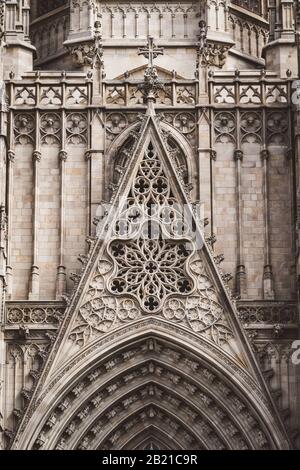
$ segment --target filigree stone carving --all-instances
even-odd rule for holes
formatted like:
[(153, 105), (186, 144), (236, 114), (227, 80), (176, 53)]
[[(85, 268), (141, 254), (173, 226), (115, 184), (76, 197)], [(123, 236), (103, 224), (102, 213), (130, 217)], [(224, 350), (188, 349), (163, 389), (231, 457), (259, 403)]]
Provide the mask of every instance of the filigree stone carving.
[[(203, 437), (208, 448), (215, 448), (216, 442), (219, 446), (245, 449), (257, 442), (257, 448), (268, 448), (270, 444), (254, 410), (244, 398), (240, 398), (235, 388), (212, 370), (205, 367), (204, 363), (194, 358), (185, 350), (178, 350), (174, 345), (149, 338), (140, 342), (133, 348), (128, 345), (125, 350), (116, 352), (107, 363), (98, 363), (92, 370), (85, 373), (73, 386), (72, 390), (65, 391), (59, 402), (53, 409), (48, 411), (48, 419), (42, 430), (45, 439), (53, 440), (53, 445), (62, 438), (67, 448), (73, 442), (76, 448), (83, 442), (94, 449), (100, 446), (104, 437), (114, 443), (119, 440), (117, 447), (122, 449), (122, 444), (119, 439), (128, 439), (128, 433), (132, 427), (129, 421), (136, 414), (132, 412), (134, 408), (138, 410), (143, 403), (143, 419), (135, 423), (135, 432), (138, 425), (143, 425), (147, 415), (149, 419), (156, 421), (159, 409), (180, 417), (186, 428)], [(182, 428), (178, 420), (172, 424), (165, 418), (166, 427), (182, 433)], [(119, 423), (126, 423), (124, 430), (120, 429)], [(146, 377), (148, 383), (141, 385)], [(101, 432), (110, 429), (111, 433)], [(176, 394), (173, 392), (176, 386)]]
[(66, 100), (66, 104), (70, 106), (85, 105), (88, 103), (87, 87), (85, 86), (67, 86)]
[(248, 305), (241, 303), (238, 305), (238, 309), (239, 317), (245, 325), (258, 323), (259, 324), (285, 324), (287, 325), (292, 324), (296, 325), (298, 320), (297, 316), (298, 316), (296, 304), (291, 304), (276, 302), (265, 302), (263, 303), (257, 303), (253, 305)]
[(239, 98), (241, 104), (261, 104), (262, 102), (262, 95), (261, 86), (259, 85), (250, 85), (246, 84), (248, 85), (240, 85), (239, 90), (239, 94), (240, 94)]
[(61, 87), (56, 86), (52, 86), (48, 87), (42, 86), (41, 89), (40, 94), (40, 104), (44, 105), (45, 106), (58, 106), (62, 104), (62, 96)]
[(125, 103), (125, 87), (123, 86), (110, 86), (106, 87), (106, 100), (107, 104), (124, 105)]
[(15, 95), (14, 100), (16, 105), (28, 106), (32, 106), (36, 104), (36, 88), (33, 86), (26, 86), (24, 87), (16, 87), (14, 91)]
[[(174, 113), (168, 112), (157, 113), (157, 118), (159, 123), (162, 121), (167, 123), (175, 127), (188, 140), (190, 145), (193, 146), (196, 144), (196, 119), (195, 115), (191, 112)], [(168, 132), (165, 128), (161, 127), (161, 131), (170, 157), (178, 168), (182, 167), (185, 174), (183, 179), (185, 180), (188, 175), (188, 172), (183, 153), (178, 144), (172, 136), (172, 132)]]
[(171, 86), (164, 83), (160, 90), (158, 90), (156, 97), (156, 103), (158, 104), (167, 105), (171, 105), (173, 101), (172, 92), (172, 88)]
[(14, 120), (14, 124), (15, 144), (34, 144), (35, 124), (35, 120), (33, 115), (29, 113), (21, 113), (16, 115)]
[(117, 135), (123, 131), (127, 125), (128, 124), (126, 115), (121, 113), (111, 113), (107, 115), (106, 120), (106, 129), (109, 133)]
[(262, 117), (260, 112), (242, 112), (241, 115), (241, 125), (242, 143), (250, 143), (252, 142), (261, 143), (262, 139)]
[(176, 128), (182, 133), (188, 137), (188, 135), (192, 133), (195, 129), (196, 124), (195, 120), (195, 116), (191, 113), (180, 113), (175, 116), (174, 121), (174, 127)]
[(224, 310), (219, 302), (217, 292), (206, 271), (204, 263), (195, 252), (192, 240), (191, 224), (184, 220), (172, 191), (162, 163), (151, 141), (140, 162), (125, 205), (121, 207), (116, 221), (111, 226), (111, 238), (106, 249), (110, 262), (104, 256), (97, 266), (82, 304), (79, 309), (79, 315), (69, 338), (81, 346), (93, 335), (106, 332), (122, 323), (132, 321), (148, 314), (160, 315), (174, 323), (181, 323), (195, 332), (206, 336), (220, 346), (232, 339), (233, 333), (224, 316)]
[(75, 65), (78, 67), (88, 66), (92, 67), (101, 67), (103, 64), (103, 49), (101, 41), (101, 34), (100, 32), (101, 24), (98, 20), (95, 24), (94, 40), (78, 44), (69, 48), (71, 54)]
[(157, 98), (160, 91), (163, 90), (164, 86), (159, 80), (158, 75), (157, 69), (153, 66), (154, 67), (148, 67), (145, 72), (144, 77), (144, 81), (143, 83), (139, 85), (139, 88), (142, 92), (145, 100), (150, 97), (151, 98)]
[(41, 119), (40, 123), (41, 125), (40, 129), (41, 135), (41, 143), (47, 145), (58, 145), (61, 140), (61, 133), (60, 135), (61, 127), (61, 119), (59, 114), (55, 113), (46, 113), (41, 115)]
[(8, 305), (6, 308), (6, 319), (7, 323), (12, 324), (22, 324), (26, 323), (39, 324), (55, 324), (59, 322), (59, 319), (63, 317), (64, 308), (51, 306), (44, 307), (40, 306), (26, 306)]
[(275, 104), (279, 103), (284, 104), (288, 102), (288, 97), (287, 86), (285, 85), (275, 85), (271, 84), (273, 85), (266, 85), (266, 103), (271, 104)]
[(215, 67), (222, 68), (225, 64), (227, 56), (228, 51), (232, 46), (225, 44), (220, 44), (209, 42), (208, 41), (206, 45), (199, 53), (199, 64), (203, 67)]
[(95, 62), (95, 57), (97, 53), (98, 57), (98, 60), (102, 59), (103, 55), (103, 51), (97, 51), (94, 42), (87, 43), (81, 44), (75, 46), (70, 49), (74, 64), (78, 67), (87, 66), (93, 66)]
[(197, 47), (197, 68), (202, 67), (215, 67), (222, 68), (225, 64), (228, 50), (231, 48), (231, 45), (225, 44), (225, 43), (213, 42), (207, 40), (207, 25), (202, 19), (199, 23), (199, 27), (200, 31), (199, 40)]
[(111, 243), (109, 247), (109, 251), (112, 257), (116, 262), (117, 266), (117, 270), (114, 276), (109, 283), (109, 289), (117, 295), (124, 294), (130, 294), (135, 296), (138, 300), (142, 308), (147, 312), (155, 312), (161, 309), (162, 303), (169, 294), (176, 293), (187, 294), (192, 290), (193, 282), (185, 275), (185, 265), (189, 255), (184, 243), (155, 239), (145, 240), (141, 239), (143, 238), (126, 242), (119, 240)]
[(71, 113), (67, 115), (67, 122), (66, 126), (67, 134), (67, 143), (76, 145), (86, 143), (87, 135), (86, 136), (87, 128), (87, 118), (86, 114), (82, 113)]
[(181, 104), (194, 105), (196, 101), (196, 92), (195, 87), (190, 85), (185, 85), (187, 86), (176, 86), (176, 92), (177, 100), (176, 100), (178, 104)]
[(216, 137), (216, 142), (220, 142), (224, 143), (229, 142), (235, 142), (236, 124), (236, 118), (234, 113), (225, 111), (223, 112), (219, 112), (215, 114), (214, 124)]
[(214, 103), (221, 104), (231, 104), (235, 103), (235, 90), (233, 85), (229, 85), (223, 86), (215, 85), (213, 89), (214, 91)]
[(279, 111), (272, 111), (268, 113), (267, 118), (267, 143), (271, 145), (271, 144), (276, 145), (285, 145), (287, 141), (287, 133), (289, 125), (288, 122), (288, 116), (286, 112), (278, 110)]

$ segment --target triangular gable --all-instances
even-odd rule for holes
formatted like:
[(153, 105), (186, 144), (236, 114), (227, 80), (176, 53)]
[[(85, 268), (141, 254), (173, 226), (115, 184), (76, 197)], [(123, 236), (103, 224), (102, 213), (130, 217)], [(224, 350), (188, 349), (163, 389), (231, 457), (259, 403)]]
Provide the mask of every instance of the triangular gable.
[[(147, 65), (145, 63), (145, 65), (132, 69), (128, 71), (124, 74), (122, 74), (114, 78), (114, 80), (123, 80), (127, 78), (134, 80), (143, 80), (144, 78), (145, 70), (147, 69)], [(158, 72), (161, 79), (170, 80), (175, 77), (174, 76), (174, 72), (171, 71), (159, 66), (156, 66), (157, 72)], [(176, 78), (179, 79), (184, 79), (184, 77), (176, 73)]]
[(190, 329), (194, 332), (205, 337), (251, 371), (251, 366), (244, 348), (244, 337), (224, 284), (202, 235), (183, 183), (175, 171), (159, 129), (159, 124), (154, 116), (146, 116), (140, 132), (140, 138), (107, 218), (99, 222), (98, 233), (99, 239), (69, 307), (63, 337), (58, 340), (60, 344), (55, 361), (55, 369), (75, 353), (78, 349), (121, 326), (151, 315)]

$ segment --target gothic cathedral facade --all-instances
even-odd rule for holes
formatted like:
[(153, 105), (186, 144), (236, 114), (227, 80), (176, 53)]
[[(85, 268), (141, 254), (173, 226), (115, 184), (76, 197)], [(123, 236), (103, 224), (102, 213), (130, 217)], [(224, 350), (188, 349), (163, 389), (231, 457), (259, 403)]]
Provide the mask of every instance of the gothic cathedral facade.
[(300, 225), (300, 2), (296, 0), (199, 0), (141, 1), (105, 0), (0, 0), (0, 449), (38, 449), (171, 449), (300, 449), (299, 235)]

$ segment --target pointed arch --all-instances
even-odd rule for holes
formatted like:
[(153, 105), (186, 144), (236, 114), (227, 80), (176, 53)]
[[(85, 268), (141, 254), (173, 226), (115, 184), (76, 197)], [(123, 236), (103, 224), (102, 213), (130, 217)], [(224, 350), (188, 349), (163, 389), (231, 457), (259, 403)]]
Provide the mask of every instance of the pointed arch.
[[(165, 436), (172, 434), (173, 438), (169, 444), (172, 449), (182, 439), (182, 435), (186, 433), (185, 449), (271, 449), (280, 448), (281, 438), (276, 443), (276, 425), (267, 407), (260, 398), (261, 392), (247, 373), (232, 360), (222, 354), (211, 354), (211, 344), (197, 341), (179, 329), (170, 330), (167, 325), (157, 322), (154, 333), (153, 323), (144, 321), (134, 332), (123, 329), (117, 338), (113, 336), (97, 342), (80, 352), (66, 365), (58, 370), (51, 383), (46, 384), (45, 391), (37, 401), (35, 410), (27, 426), (26, 438), (18, 443), (22, 449), (38, 448), (42, 449), (111, 448), (121, 449), (138, 433), (145, 433), (149, 426), (153, 426)], [(144, 417), (141, 423), (141, 413)]]
[[(106, 165), (106, 174), (105, 172), (106, 181), (116, 184), (119, 182), (122, 177), (131, 158), (133, 149), (138, 138), (142, 123), (141, 122), (134, 122), (124, 129), (112, 142), (107, 152)], [(184, 174), (185, 183), (187, 184), (192, 182), (197, 169), (194, 152), (188, 142), (176, 128), (170, 124), (162, 121), (160, 124), (162, 131), (165, 131), (168, 136), (168, 143), (176, 155), (175, 160), (175, 164), (180, 173)]]
[(134, 432), (129, 435), (127, 441), (124, 445), (122, 450), (175, 450), (177, 449), (184, 450), (182, 447), (182, 443), (175, 441), (174, 437), (166, 434), (152, 425), (148, 426), (141, 432)]

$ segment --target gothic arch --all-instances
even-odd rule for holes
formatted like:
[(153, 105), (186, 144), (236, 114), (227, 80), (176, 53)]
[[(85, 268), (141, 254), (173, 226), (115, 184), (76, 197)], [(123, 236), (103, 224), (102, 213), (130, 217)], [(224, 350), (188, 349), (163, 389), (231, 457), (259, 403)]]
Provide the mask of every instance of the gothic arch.
[[(131, 157), (131, 150), (133, 147), (138, 136), (139, 129), (141, 124), (139, 122), (135, 122), (124, 129), (113, 141), (107, 151), (106, 168), (106, 181), (117, 184), (125, 169)], [(169, 142), (170, 146), (177, 150), (176, 164), (178, 169), (185, 175), (185, 182), (187, 183), (192, 181), (193, 177), (196, 173), (196, 166), (195, 157), (192, 149), (185, 137), (174, 127), (168, 123), (164, 122), (161, 122), (161, 129), (169, 135)]]
[(179, 449), (183, 451), (182, 444), (169, 436), (164, 434), (162, 431), (156, 428), (152, 425), (151, 425), (141, 433), (140, 432), (132, 433), (134, 435), (128, 437), (127, 441), (122, 448), (125, 450), (173, 450)]
[(167, 323), (149, 319), (138, 322), (133, 329), (123, 327), (118, 331), (96, 341), (74, 355), (64, 367), (59, 367), (52, 380), (44, 385), (43, 392), (32, 405), (32, 415), (21, 432), (21, 439), (14, 445), (23, 449), (38, 448), (43, 449), (128, 448), (130, 441), (138, 445), (137, 434), (148, 436), (164, 435), (166, 439), (158, 441), (170, 448), (180, 448), (177, 443), (181, 441), (184, 449), (279, 449), (284, 439), (277, 429), (267, 405), (263, 400), (260, 389), (238, 363), (208, 341), (186, 332), (181, 328), (171, 328)]

